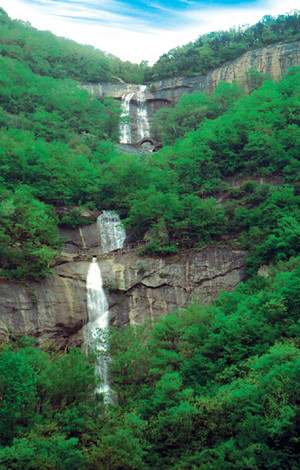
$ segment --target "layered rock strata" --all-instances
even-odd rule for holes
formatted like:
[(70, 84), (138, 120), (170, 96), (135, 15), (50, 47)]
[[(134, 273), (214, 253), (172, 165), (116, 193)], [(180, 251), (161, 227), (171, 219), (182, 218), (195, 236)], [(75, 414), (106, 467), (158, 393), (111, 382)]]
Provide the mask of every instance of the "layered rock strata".
[[(113, 252), (108, 256), (97, 256), (107, 294), (110, 310), (111, 325), (117, 325), (132, 323), (143, 323), (147, 318), (156, 321), (158, 317), (167, 315), (197, 299), (205, 303), (218, 296), (221, 290), (231, 291), (243, 278), (244, 252), (228, 248), (216, 247), (206, 247), (200, 251), (190, 251), (171, 259), (141, 258), (134, 251), (127, 253), (120, 251)], [(40, 283), (32, 282), (22, 285), (4, 280), (0, 281), (0, 335), (2, 340), (7, 338), (10, 334), (26, 335), (38, 338), (39, 342), (54, 347), (64, 348), (81, 344), (83, 340), (82, 327), (88, 320), (86, 304), (86, 278), (89, 265), (92, 256), (99, 253), (99, 237), (96, 224), (63, 232), (68, 238), (65, 252), (54, 269), (56, 275), (50, 275)]]
[(204, 93), (208, 93), (212, 92), (219, 82), (238, 83), (247, 90), (251, 84), (251, 77), (246, 73), (251, 69), (263, 74), (268, 74), (273, 81), (281, 80), (291, 66), (300, 66), (300, 41), (292, 43), (278, 44), (246, 52), (235, 60), (228, 62), (205, 75), (193, 77), (178, 77), (154, 82), (153, 87), (156, 91), (152, 92), (151, 98), (155, 100), (168, 100), (174, 103), (178, 102), (183, 94), (189, 94), (198, 91)]
[(87, 320), (85, 280), (74, 277), (69, 279), (63, 276), (55, 275), (48, 277), (40, 282), (28, 282), (25, 286), (4, 280), (0, 281), (0, 340), (5, 340), (11, 335), (21, 336), (25, 335), (36, 338), (44, 346), (64, 348), (70, 346), (80, 345), (83, 340), (81, 329)]
[[(174, 106), (180, 99), (183, 94), (190, 94), (196, 91), (204, 93), (211, 93), (220, 81), (231, 83), (236, 82), (248, 90), (251, 84), (251, 77), (245, 73), (251, 69), (264, 74), (269, 74), (272, 80), (280, 80), (292, 66), (300, 66), (300, 40), (293, 43), (279, 44), (272, 45), (247, 52), (236, 59), (225, 64), (206, 74), (193, 77), (179, 77), (157, 81), (151, 84), (146, 93), (149, 120), (151, 125), (152, 117), (157, 111), (163, 107)], [(139, 85), (120, 83), (103, 83), (101, 84), (82, 84), (82, 87), (86, 89), (96, 97), (110, 96), (120, 101), (125, 93), (137, 93)], [(135, 120), (137, 103), (133, 98), (131, 114), (133, 127)]]

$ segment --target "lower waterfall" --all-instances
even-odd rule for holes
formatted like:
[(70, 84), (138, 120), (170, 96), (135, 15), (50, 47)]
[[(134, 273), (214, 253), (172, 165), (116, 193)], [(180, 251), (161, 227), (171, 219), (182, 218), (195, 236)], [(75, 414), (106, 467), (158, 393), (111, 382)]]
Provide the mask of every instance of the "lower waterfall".
[[(88, 323), (83, 327), (84, 340), (84, 345), (87, 353), (94, 351), (97, 355), (96, 370), (101, 380), (101, 384), (97, 391), (104, 394), (104, 403), (111, 403), (113, 399), (108, 377), (109, 358), (106, 353), (107, 349), (107, 345), (105, 335), (109, 328), (109, 309), (108, 302), (103, 287), (102, 277), (100, 268), (97, 262), (97, 257), (93, 257), (93, 259), (89, 266), (87, 277), (87, 308), (89, 319)], [(106, 253), (122, 247), (126, 238), (126, 234), (118, 215), (111, 211), (104, 211), (98, 218), (97, 222), (99, 229), (101, 240), (101, 249), (102, 253)], [(103, 335), (99, 342), (99, 330)]]

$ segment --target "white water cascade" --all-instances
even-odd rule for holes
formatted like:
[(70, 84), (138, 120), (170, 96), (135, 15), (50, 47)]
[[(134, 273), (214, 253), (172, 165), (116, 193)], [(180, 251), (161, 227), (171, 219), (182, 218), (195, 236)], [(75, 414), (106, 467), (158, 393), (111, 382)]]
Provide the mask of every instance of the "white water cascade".
[(106, 253), (123, 247), (124, 242), (126, 237), (126, 234), (119, 217), (118, 214), (112, 211), (103, 211), (103, 213), (98, 217), (97, 222), (101, 239), (101, 252)]
[(147, 107), (147, 103), (145, 91), (147, 87), (145, 86), (147, 85), (139, 85), (139, 90), (137, 94), (137, 101), (138, 105), (137, 110), (137, 127), (138, 139), (139, 141), (143, 139), (144, 137), (148, 137), (150, 134), (150, 127), (148, 117)]
[[(91, 351), (96, 351), (97, 357), (96, 370), (101, 379), (101, 386), (96, 390), (104, 395), (104, 400), (107, 404), (112, 402), (112, 394), (109, 383), (108, 374), (109, 359), (106, 354), (107, 346), (105, 339), (105, 334), (109, 328), (109, 317), (108, 304), (103, 287), (101, 272), (95, 256), (89, 266), (87, 277), (87, 308), (89, 317), (89, 321), (83, 330), (85, 341), (85, 347), (88, 354)], [(122, 247), (125, 240), (126, 234), (119, 217), (116, 213), (109, 211), (103, 211), (103, 214), (99, 216), (97, 221), (101, 238), (102, 252), (105, 253)], [(103, 334), (102, 340), (99, 343), (99, 328)]]
[[(121, 138), (120, 143), (127, 144), (133, 143), (133, 141), (140, 142), (145, 137), (150, 136), (150, 126), (148, 117), (146, 93), (147, 85), (135, 85), (137, 91), (123, 94), (122, 99), (122, 107), (123, 111), (121, 117), (124, 118), (120, 126), (120, 130)], [(133, 126), (128, 120), (131, 116), (133, 123)], [(136, 99), (132, 100), (135, 95)], [(134, 110), (131, 110), (131, 105)], [(134, 125), (135, 120), (137, 125)]]
[[(120, 130), (121, 138), (120, 143), (125, 143), (123, 144), (131, 143), (131, 124), (125, 119), (124, 119), (124, 123), (123, 121), (120, 126)], [(127, 93), (123, 94), (122, 99), (122, 105), (123, 111), (121, 115), (122, 118), (128, 118), (129, 120), (130, 110), (130, 104), (131, 100), (134, 95), (134, 93), (130, 92), (132, 93)]]

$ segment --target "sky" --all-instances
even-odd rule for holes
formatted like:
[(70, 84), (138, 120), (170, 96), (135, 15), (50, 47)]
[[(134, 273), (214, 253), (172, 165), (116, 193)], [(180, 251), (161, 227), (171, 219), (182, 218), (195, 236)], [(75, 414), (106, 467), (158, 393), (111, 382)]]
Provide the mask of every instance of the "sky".
[(89, 0), (85, 1), (79, 0), (0, 0), (0, 5), (8, 14), (12, 18), (30, 22), (37, 29), (50, 31), (57, 35), (72, 39), (82, 44), (88, 44), (113, 54), (124, 60), (139, 63), (143, 60), (147, 60), (151, 66), (164, 53), (175, 47), (183, 45), (198, 38), (200, 35), (214, 31), (227, 30), (232, 27), (256, 24), (265, 14), (274, 16), (287, 13), (300, 8), (300, 0), (199, 0), (132, 0)]

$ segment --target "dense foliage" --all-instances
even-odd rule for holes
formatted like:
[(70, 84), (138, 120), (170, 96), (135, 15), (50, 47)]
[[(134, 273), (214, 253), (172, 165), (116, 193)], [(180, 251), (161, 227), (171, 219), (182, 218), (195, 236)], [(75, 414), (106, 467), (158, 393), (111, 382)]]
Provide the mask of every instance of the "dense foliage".
[(211, 95), (199, 93), (194, 93), (190, 95), (184, 94), (178, 103), (174, 107), (162, 108), (155, 114), (152, 125), (151, 131), (157, 140), (165, 145), (173, 145), (178, 138), (183, 138), (186, 133), (199, 127), (201, 123), (207, 119), (215, 119), (236, 104), (239, 99), (244, 93), (243, 89), (236, 84), (233, 85), (229, 83), (220, 82)]
[(78, 448), (78, 436), (82, 436), (89, 422), (91, 422), (98, 408), (98, 403), (92, 394), (96, 383), (94, 368), (90, 360), (78, 350), (71, 350), (69, 354), (48, 353), (34, 347), (32, 342), (25, 339), (16, 341), (14, 337), (11, 346), (2, 345), (0, 355), (0, 470), (12, 469), (35, 470), (56, 470), (83, 469), (86, 460), (83, 454)]
[[(111, 382), (117, 399), (115, 404), (105, 405), (95, 390), (97, 384), (92, 355), (88, 358), (76, 349), (64, 353), (38, 348), (30, 340), (11, 337), (11, 343), (0, 345), (0, 470), (241, 470), (297, 470), (299, 466), (299, 397), (300, 225), (300, 70), (292, 69), (278, 85), (252, 72), (253, 92), (249, 97), (236, 85), (220, 84), (211, 96), (196, 94), (184, 97), (175, 108), (160, 111), (155, 118), (154, 129), (166, 146), (156, 154), (140, 156), (119, 154), (114, 146), (119, 130), (119, 107), (111, 100), (95, 101), (72, 80), (105, 80), (116, 74), (139, 74), (146, 64), (137, 69), (103, 53), (35, 30), (27, 24), (11, 20), (1, 11), (0, 100), (0, 252), (1, 276), (22, 281), (29, 279), (38, 280), (49, 272), (63, 242), (58, 235), (58, 223), (74, 225), (79, 221), (82, 208), (117, 209), (134, 238), (139, 239), (149, 230), (152, 236), (143, 254), (168, 256), (187, 248), (199, 248), (208, 243), (224, 243), (248, 249), (247, 271), (250, 279), (230, 294), (223, 293), (212, 305), (202, 306), (196, 303), (165, 318), (156, 324), (109, 331), (107, 352), (111, 358)], [(199, 62), (193, 56), (211, 59), (207, 67), (215, 66), (220, 57), (231, 58), (248, 47), (256, 47), (280, 40), (299, 40), (297, 13), (275, 19), (267, 18), (254, 27), (227, 33), (213, 34), (202, 38), (198, 45), (174, 55), (187, 59), (183, 69), (198, 73)], [(70, 206), (70, 212), (60, 220), (54, 209), (59, 205)], [(256, 275), (258, 267), (272, 264), (268, 279)], [(161, 73), (171, 73), (168, 65)]]
[[(27, 66), (27, 59), (21, 62), (5, 55), (0, 57), (0, 124), (1, 128), (0, 171), (0, 218), (1, 222), (0, 247), (0, 261), (3, 275), (10, 278), (24, 279), (28, 278), (39, 279), (49, 272), (52, 258), (56, 256), (57, 250), (62, 244), (57, 235), (57, 218), (53, 209), (45, 204), (79, 204), (92, 198), (86, 195), (96, 193), (97, 175), (93, 161), (104, 158), (105, 153), (110, 152), (113, 147), (112, 141), (119, 141), (119, 129), (120, 107), (113, 99), (106, 99), (102, 102), (94, 99), (78, 87), (78, 83), (70, 79), (56, 79), (51, 76), (42, 76), (35, 73)], [(35, 55), (32, 64), (37, 64), (39, 58)], [(7, 17), (2, 14), (0, 19)], [(8, 25), (12, 24), (8, 18)]]
[(47, 141), (57, 140), (66, 142), (74, 147), (79, 135), (84, 143), (85, 137), (96, 142), (109, 138), (117, 141), (119, 137), (119, 108), (113, 100), (107, 98), (102, 102), (93, 99), (86, 91), (79, 88), (77, 82), (68, 79), (62, 80), (56, 80), (51, 77), (42, 77), (33, 73), (17, 61), (0, 56), (0, 79), (1, 89), (0, 94), (1, 104), (0, 113), (1, 125), (7, 127), (33, 131), (36, 137), (40, 137)]
[(40, 31), (32, 27), (29, 22), (24, 22), (20, 20), (11, 20), (1, 7), (0, 9), (0, 54), (4, 57), (8, 57), (17, 60), (36, 74), (61, 79), (69, 78), (84, 82), (95, 82), (112, 81), (118, 77), (130, 83), (139, 83), (143, 81), (144, 72), (147, 68), (147, 63), (133, 64), (129, 61), (123, 62), (117, 57), (89, 46), (84, 46), (65, 38), (57, 37), (48, 31)]
[(113, 388), (118, 398), (118, 404), (102, 406), (100, 397), (93, 394), (95, 380), (93, 368), (88, 359), (78, 351), (72, 350), (67, 354), (49, 353), (36, 348), (27, 341), (14, 341), (0, 350), (0, 470), (89, 470), (93, 469), (126, 470), (193, 470), (200, 469), (297, 470), (299, 465), (299, 382), (300, 352), (299, 348), (300, 258), (292, 258), (288, 263), (282, 264), (266, 279), (259, 277), (239, 286), (232, 294), (223, 294), (212, 306), (202, 306), (196, 303), (163, 319), (154, 326), (128, 327), (110, 332), (111, 378)]
[(183, 75), (191, 76), (204, 74), (228, 61), (235, 59), (247, 51), (280, 42), (293, 42), (300, 39), (300, 15), (298, 9), (286, 15), (279, 15), (277, 18), (270, 15), (265, 16), (261, 21), (252, 26), (233, 28), (228, 31), (222, 31), (214, 32), (200, 36), (195, 42), (191, 42), (186, 45), (177, 47), (162, 55), (158, 61), (149, 69), (145, 73), (145, 81), (153, 81)]
[(63, 242), (58, 238), (57, 220), (52, 207), (45, 204), (32, 197), (29, 190), (25, 187), (17, 189), (14, 193), (11, 191), (4, 191), (0, 196), (0, 262), (2, 269), (2, 275), (11, 278), (21, 279), (28, 278), (38, 280), (49, 272), (50, 264), (51, 259), (55, 257), (57, 253), (55, 250), (61, 246)]
[[(144, 156), (118, 154), (112, 142), (102, 139), (117, 138), (119, 109), (115, 103), (94, 101), (85, 91), (78, 89), (72, 81), (58, 81), (48, 77), (37, 76), (10, 59), (2, 59), (4, 64), (2, 78), (2, 120), (0, 163), (2, 192), (1, 203), (5, 208), (13, 192), (24, 187), (30, 195), (47, 204), (57, 205), (61, 204), (118, 210), (135, 239), (141, 239), (147, 230), (152, 230), (152, 240), (143, 253), (167, 256), (185, 248), (200, 247), (229, 235), (240, 235), (239, 244), (252, 250), (249, 273), (254, 273), (260, 262), (287, 258), (294, 253), (295, 239), (286, 232), (297, 231), (299, 222), (298, 201), (300, 115), (299, 88), (300, 71), (292, 68), (283, 82), (276, 84), (260, 76), (262, 86), (248, 96), (236, 85), (220, 84), (211, 96), (196, 94), (185, 96), (175, 108), (160, 111), (155, 119), (155, 128), (166, 143), (172, 143), (155, 154)], [(281, 175), (282, 183), (291, 185), (282, 190), (294, 196), (282, 195), (284, 202), (275, 201), (278, 188), (242, 187), (234, 193), (230, 189), (230, 179), (238, 175), (245, 180), (261, 177), (270, 178), (274, 175)], [(4, 228), (4, 240), (9, 240), (10, 251), (5, 252), (5, 275), (21, 278), (37, 276), (38, 264), (27, 264), (28, 268), (18, 273), (20, 250), (19, 241), (6, 238), (9, 234)], [(49, 257), (59, 242), (49, 241), (49, 250), (41, 265), (49, 267)], [(18, 224), (15, 211), (8, 214), (4, 226)], [(34, 248), (39, 232), (31, 236), (28, 229), (28, 239)], [(290, 204), (288, 222), (283, 209)], [(217, 203), (221, 190), (225, 204)], [(51, 217), (51, 225), (55, 234), (55, 218)], [(12, 80), (7, 79), (11, 70), (15, 72)], [(274, 210), (265, 206), (269, 201)], [(257, 243), (248, 242), (252, 237)], [(272, 244), (272, 248), (267, 248), (266, 243)]]

